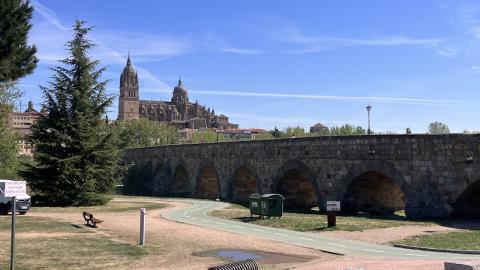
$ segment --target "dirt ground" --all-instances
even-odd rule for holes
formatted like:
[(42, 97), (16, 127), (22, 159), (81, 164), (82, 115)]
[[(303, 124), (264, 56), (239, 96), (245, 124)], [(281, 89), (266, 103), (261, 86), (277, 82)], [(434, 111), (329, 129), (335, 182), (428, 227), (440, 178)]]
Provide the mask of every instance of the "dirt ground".
[(460, 231), (460, 229), (436, 225), (434, 226), (406, 226), (389, 228), (379, 229), (374, 229), (362, 231), (331, 231), (318, 233), (322, 235), (330, 236), (362, 241), (379, 244), (385, 244), (389, 242), (400, 240), (412, 236), (426, 234), (442, 233), (447, 232), (456, 231)]
[[(263, 239), (226, 232), (170, 221), (161, 217), (162, 212), (189, 206), (185, 203), (175, 202), (168, 202), (172, 207), (149, 211), (146, 217), (147, 230), (146, 235), (146, 242), (150, 252), (150, 256), (134, 265), (130, 265), (123, 269), (206, 269), (210, 266), (226, 263), (228, 261), (209, 255), (220, 249), (235, 249), (256, 252), (264, 256), (259, 262), (263, 269), (298, 269), (307, 270), (320, 269), (324, 270), (335, 269), (369, 270), (392, 269), (413, 269), (438, 270), (443, 269), (443, 261), (437, 260), (398, 260), (341, 256)], [(401, 228), (378, 229), (361, 232), (325, 232), (321, 234), (377, 243), (383, 243), (419, 234), (455, 230), (455, 229), (438, 226), (429, 227), (410, 226)], [(139, 220), (137, 212), (118, 212), (116, 213), (102, 213), (97, 217), (105, 221), (97, 231), (124, 242), (136, 244), (138, 240), (138, 234)], [(84, 224), (82, 214), (68, 214), (62, 213), (61, 217), (77, 224)], [(60, 217), (57, 213), (51, 213), (32, 212), (31, 215)]]

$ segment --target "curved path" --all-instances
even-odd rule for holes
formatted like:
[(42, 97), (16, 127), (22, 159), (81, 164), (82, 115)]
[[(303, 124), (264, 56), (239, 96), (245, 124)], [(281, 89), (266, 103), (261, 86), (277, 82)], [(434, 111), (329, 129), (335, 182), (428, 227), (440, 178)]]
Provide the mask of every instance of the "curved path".
[(240, 234), (252, 236), (304, 247), (311, 248), (323, 251), (347, 255), (378, 257), (405, 259), (438, 259), (461, 260), (480, 260), (480, 255), (475, 255), (435, 252), (405, 249), (382, 245), (375, 244), (352, 240), (323, 236), (319, 234), (309, 233), (269, 227), (223, 219), (209, 216), (208, 212), (226, 207), (228, 203), (207, 200), (187, 199), (171, 199), (184, 202), (191, 203), (192, 207), (170, 211), (162, 214), (163, 217), (174, 221)]

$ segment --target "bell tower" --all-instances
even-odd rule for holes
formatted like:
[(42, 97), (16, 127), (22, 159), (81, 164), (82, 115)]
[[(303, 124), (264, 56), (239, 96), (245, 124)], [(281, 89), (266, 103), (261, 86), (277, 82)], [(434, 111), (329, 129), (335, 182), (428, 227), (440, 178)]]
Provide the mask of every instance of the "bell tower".
[(119, 98), (118, 119), (121, 120), (130, 120), (139, 118), (139, 92), (138, 77), (137, 73), (133, 67), (131, 63), (130, 55), (128, 54), (127, 64), (123, 70), (120, 79), (120, 94)]

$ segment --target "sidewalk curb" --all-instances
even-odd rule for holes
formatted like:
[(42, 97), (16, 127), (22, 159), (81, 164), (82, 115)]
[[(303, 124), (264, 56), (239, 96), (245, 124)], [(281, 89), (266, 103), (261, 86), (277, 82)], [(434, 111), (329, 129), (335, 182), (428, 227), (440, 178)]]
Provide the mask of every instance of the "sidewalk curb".
[(480, 254), (480, 250), (467, 250), (447, 249), (443, 249), (431, 248), (414, 246), (398, 244), (394, 244), (393, 246), (395, 247), (409, 249), (427, 251), (440, 252), (449, 253), (468, 254), (474, 254), (478, 255)]

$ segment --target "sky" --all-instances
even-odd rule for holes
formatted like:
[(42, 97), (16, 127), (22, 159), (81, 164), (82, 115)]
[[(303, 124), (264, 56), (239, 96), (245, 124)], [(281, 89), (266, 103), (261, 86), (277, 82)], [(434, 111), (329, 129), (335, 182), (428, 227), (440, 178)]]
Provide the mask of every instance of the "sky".
[(116, 97), (109, 111), (109, 119), (116, 119), (118, 110), (119, 78), (129, 51), (134, 66), (138, 73), (141, 99), (170, 100), (173, 89), (180, 77), (188, 90), (190, 100), (214, 108), (217, 114), (225, 114), (242, 128), (283, 128), (289, 126), (300, 126), (308, 128), (316, 123), (332, 126), (351, 124), (367, 127), (367, 105), (371, 105), (371, 127), (373, 131), (403, 133), (407, 127), (418, 133), (426, 132), (430, 122), (439, 121), (447, 124), (452, 132), (480, 130), (480, 2), (465, 0), (367, 0), (363, 1), (345, 0), (318, 1), (246, 0), (187, 0), (165, 1), (141, 0), (136, 1), (92, 0), (73, 1), (53, 0), (31, 0), (35, 9), (28, 41), (37, 46), (39, 63), (34, 73), (22, 79), (18, 84), (25, 93), (17, 107), (24, 110), (29, 99), (39, 109), (44, 97), (38, 85), (47, 85), (52, 75), (50, 68), (60, 65), (59, 60), (66, 57), (65, 44), (72, 36), (71, 28), (75, 20), (84, 20), (94, 27), (88, 37), (97, 45), (90, 55), (108, 68), (102, 79), (109, 80), (108, 93)]

